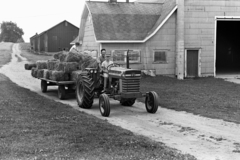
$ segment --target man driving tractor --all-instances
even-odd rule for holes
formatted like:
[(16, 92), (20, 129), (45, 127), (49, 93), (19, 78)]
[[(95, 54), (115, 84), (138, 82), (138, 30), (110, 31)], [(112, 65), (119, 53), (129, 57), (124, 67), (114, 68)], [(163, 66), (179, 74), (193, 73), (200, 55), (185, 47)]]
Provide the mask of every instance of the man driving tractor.
[(104, 87), (103, 92), (107, 91), (106, 90), (108, 77), (108, 66), (114, 63), (113, 62), (113, 61), (110, 60), (111, 54), (110, 53), (106, 53), (105, 56), (105, 61), (103, 61), (103, 63), (101, 65), (103, 71), (104, 83)]

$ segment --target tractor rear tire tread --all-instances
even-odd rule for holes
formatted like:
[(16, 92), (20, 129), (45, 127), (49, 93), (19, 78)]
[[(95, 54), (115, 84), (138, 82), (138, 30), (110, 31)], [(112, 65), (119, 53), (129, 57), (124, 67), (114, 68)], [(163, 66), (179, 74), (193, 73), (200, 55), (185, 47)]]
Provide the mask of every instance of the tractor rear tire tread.
[[(94, 83), (92, 79), (86, 74), (82, 74), (80, 79), (77, 82), (76, 96), (78, 104), (80, 108), (90, 109), (92, 107), (94, 96)], [(84, 91), (81, 91), (83, 94), (81, 98), (80, 94), (80, 89), (84, 89), (82, 90)], [(79, 87), (82, 85), (82, 87), (80, 88)]]

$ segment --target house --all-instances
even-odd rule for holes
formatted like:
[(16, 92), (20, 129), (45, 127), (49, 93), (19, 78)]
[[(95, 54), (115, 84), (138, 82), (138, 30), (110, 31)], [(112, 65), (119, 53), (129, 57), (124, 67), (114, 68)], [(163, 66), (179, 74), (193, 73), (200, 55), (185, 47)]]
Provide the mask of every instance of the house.
[(72, 41), (77, 37), (79, 30), (79, 28), (69, 22), (65, 20), (41, 33), (30, 38), (30, 40), (31, 44), (36, 43), (34, 50), (40, 52), (56, 52), (65, 49), (65, 50), (69, 50), (71, 46), (70, 43)]
[(115, 0), (109, 0), (109, 2), (100, 2), (86, 1), (84, 10), (83, 10), (79, 32), (79, 40), (82, 45), (83, 50), (100, 52), (103, 47), (111, 53), (114, 61), (122, 64), (126, 64), (126, 52), (130, 57), (130, 64), (131, 68), (146, 70), (155, 70), (156, 74), (175, 76), (179, 79), (183, 79), (187, 77), (194, 77), (215, 76), (222, 73), (240, 73), (240, 48), (238, 44), (238, 39), (240, 32), (240, 1), (236, 0), (139, 0), (135, 2), (130, 2), (122, 3)]

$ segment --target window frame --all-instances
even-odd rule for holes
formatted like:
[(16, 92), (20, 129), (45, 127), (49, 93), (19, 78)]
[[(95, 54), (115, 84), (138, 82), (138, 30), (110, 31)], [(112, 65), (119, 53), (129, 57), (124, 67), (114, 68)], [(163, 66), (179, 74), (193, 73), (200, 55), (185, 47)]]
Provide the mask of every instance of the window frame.
[[(115, 50), (111, 50), (111, 54), (113, 62), (121, 64), (125, 64), (127, 60), (126, 56), (128, 51), (128, 50), (120, 49), (113, 49)], [(129, 63), (132, 64), (136, 64), (141, 63), (141, 50), (130, 50), (129, 49), (129, 54), (132, 54), (130, 52), (138, 52), (138, 56), (139, 55), (137, 59), (138, 60), (129, 60)], [(123, 58), (125, 59), (121, 61), (114, 61), (114, 53), (115, 51), (122, 52), (120, 51), (124, 52), (122, 54), (125, 56)]]
[[(169, 51), (162, 49), (157, 49), (153, 51), (153, 63), (168, 63), (167, 58), (167, 52)], [(164, 52), (165, 56), (165, 60), (158, 60), (154, 59), (157, 58), (155, 56), (157, 52)]]

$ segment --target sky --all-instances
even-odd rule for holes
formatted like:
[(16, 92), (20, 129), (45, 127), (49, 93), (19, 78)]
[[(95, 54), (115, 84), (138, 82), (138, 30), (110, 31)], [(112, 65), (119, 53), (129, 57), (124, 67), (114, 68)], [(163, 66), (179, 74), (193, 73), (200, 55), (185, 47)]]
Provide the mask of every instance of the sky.
[[(8, 21), (7, 22), (11, 21), (17, 24), (17, 26), (23, 29), (24, 33), (23, 38), (25, 42), (30, 42), (30, 37), (34, 36), (36, 33), (40, 33), (48, 29), (65, 20), (69, 21), (69, 22), (78, 27), (80, 26), (80, 21), (85, 2), (85, 0), (1, 0), (0, 19), (0, 23)], [(93, 1), (103, 1), (107, 2), (109, 0), (90, 0)], [(118, 0), (118, 2), (126, 2), (126, 0)], [(130, 2), (134, 2), (136, 0), (130, 0)]]

